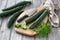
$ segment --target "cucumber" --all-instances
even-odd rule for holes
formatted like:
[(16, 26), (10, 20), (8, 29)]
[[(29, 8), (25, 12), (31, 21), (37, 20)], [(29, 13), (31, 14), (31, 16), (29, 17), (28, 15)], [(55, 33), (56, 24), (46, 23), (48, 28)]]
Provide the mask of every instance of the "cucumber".
[(3, 11), (5, 12), (0, 13), (0, 17), (5, 17), (13, 14), (19, 10), (22, 10), (23, 8), (23, 6), (19, 7), (17, 7), (13, 9), (7, 11)]
[(35, 21), (46, 9), (45, 8), (41, 10), (35, 13), (35, 14), (25, 21), (26, 23), (26, 25), (32, 22), (33, 21)]
[(31, 3), (30, 1), (23, 1), (21, 2), (20, 2), (10, 7), (2, 9), (2, 11), (6, 11), (17, 7), (19, 6), (23, 6), (28, 4), (32, 4)]
[(41, 15), (42, 16), (37, 17), (39, 18), (33, 22), (29, 27), (31, 29), (32, 29), (38, 25), (43, 19), (49, 12), (50, 11), (46, 9)]
[(13, 24), (15, 20), (23, 11), (18, 11), (15, 13), (10, 17), (9, 18), (8, 22), (7, 23), (7, 27), (10, 28), (12, 24)]

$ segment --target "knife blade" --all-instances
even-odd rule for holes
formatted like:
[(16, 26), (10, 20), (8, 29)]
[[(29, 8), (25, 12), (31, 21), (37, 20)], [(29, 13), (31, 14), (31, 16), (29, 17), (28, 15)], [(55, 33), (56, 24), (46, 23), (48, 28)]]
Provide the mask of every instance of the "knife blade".
[(29, 9), (23, 13), (25, 13), (22, 17), (18, 17), (20, 18), (16, 21), (18, 22), (20, 22), (25, 18), (31, 16), (38, 10), (35, 9)]

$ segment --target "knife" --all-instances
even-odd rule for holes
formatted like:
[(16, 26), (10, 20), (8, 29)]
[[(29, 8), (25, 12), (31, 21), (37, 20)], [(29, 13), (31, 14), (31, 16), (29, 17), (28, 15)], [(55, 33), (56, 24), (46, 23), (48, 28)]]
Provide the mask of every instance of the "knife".
[(31, 16), (38, 10), (35, 9), (30, 9), (24, 12), (25, 13), (21, 18), (20, 16), (18, 20), (17, 18), (17, 22), (21, 22), (24, 18)]

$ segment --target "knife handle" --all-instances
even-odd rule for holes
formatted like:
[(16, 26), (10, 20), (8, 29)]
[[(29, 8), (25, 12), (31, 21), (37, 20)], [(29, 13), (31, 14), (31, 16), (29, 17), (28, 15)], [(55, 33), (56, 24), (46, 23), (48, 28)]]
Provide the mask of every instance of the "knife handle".
[(29, 16), (25, 15), (24, 16), (18, 19), (17, 22), (20, 22), (25, 18)]

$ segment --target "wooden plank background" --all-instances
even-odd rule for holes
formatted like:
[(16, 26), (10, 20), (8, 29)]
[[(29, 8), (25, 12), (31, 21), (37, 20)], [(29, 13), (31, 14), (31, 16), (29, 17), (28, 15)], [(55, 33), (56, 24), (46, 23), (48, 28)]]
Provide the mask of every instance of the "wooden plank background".
[[(50, 34), (49, 33), (47, 37), (41, 38), (30, 37), (19, 34), (16, 33), (13, 26), (11, 27), (13, 28), (9, 29), (6, 27), (7, 20), (8, 22), (9, 17), (5, 17), (7, 18), (0, 18), (0, 40), (60, 40), (60, 27), (58, 28), (52, 28), (52, 32)], [(9, 7), (19, 2), (23, 1), (25, 0), (0, 0), (0, 13), (2, 9), (8, 7)], [(35, 7), (39, 7), (41, 3), (47, 1), (45, 0), (29, 0), (34, 3), (33, 4), (33, 5), (28, 6), (24, 9), (22, 10), (24, 10)], [(56, 11), (56, 12), (59, 17), (60, 20), (60, 10), (58, 11)], [(59, 1), (60, 1), (60, 0), (59, 0)]]

